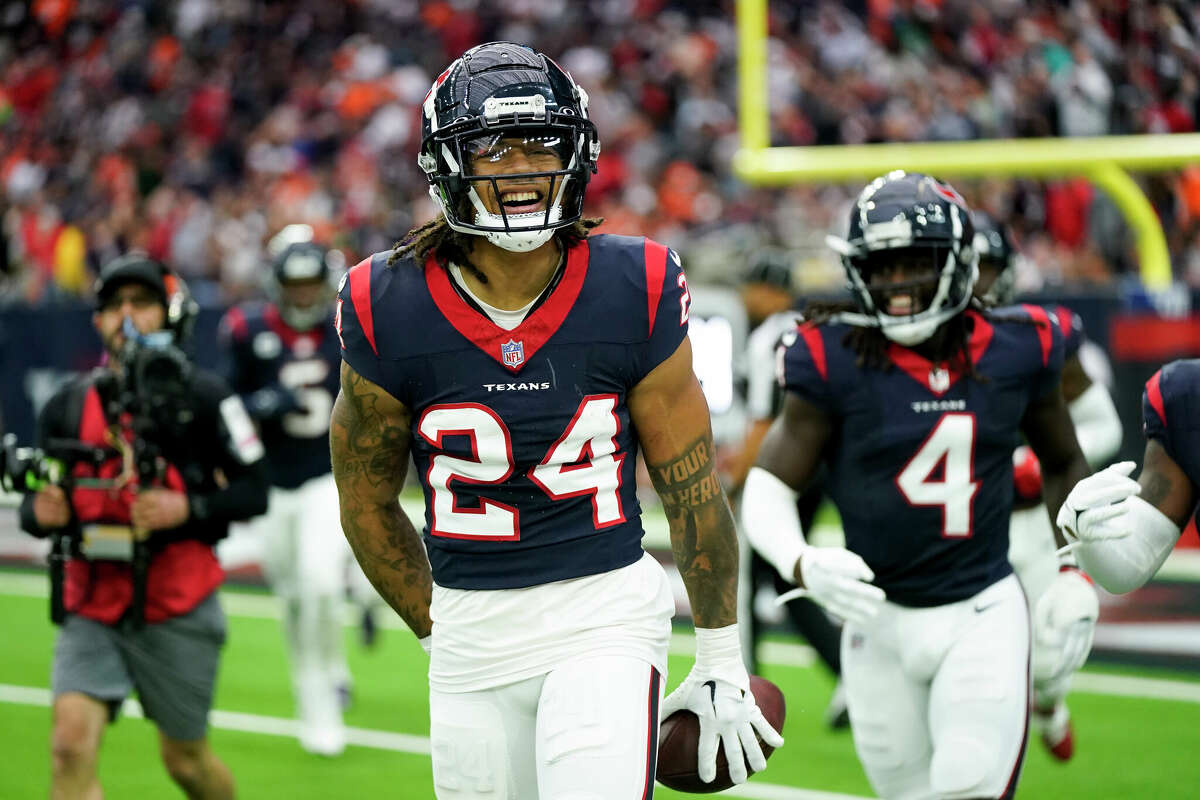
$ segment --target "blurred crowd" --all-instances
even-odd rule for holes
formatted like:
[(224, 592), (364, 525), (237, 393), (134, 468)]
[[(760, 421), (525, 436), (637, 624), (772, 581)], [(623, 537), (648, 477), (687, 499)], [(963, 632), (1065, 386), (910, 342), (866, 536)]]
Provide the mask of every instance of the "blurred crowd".
[[(174, 4), (141, 0), (0, 0), (0, 210), (3, 214), (0, 293), (7, 302), (49, 303), (85, 300), (98, 264), (131, 248), (141, 248), (182, 272), (203, 304), (225, 304), (258, 293), (265, 241), (287, 223), (305, 222), (351, 261), (388, 246), (434, 212), (414, 159), (420, 135), (419, 106), (437, 70), (472, 44), (495, 38), (523, 42), (553, 54), (589, 92), (604, 151), (588, 194), (590, 214), (606, 217), (605, 231), (648, 234), (680, 249), (696, 279), (733, 282), (752, 251), (771, 245), (791, 253), (802, 292), (839, 286), (840, 270), (822, 240), (841, 222), (856, 186), (831, 185), (758, 189), (735, 179), (729, 163), (737, 144), (735, 2), (647, 0), (348, 0), (180, 0)], [(770, 2), (769, 74), (773, 145), (793, 145), (1194, 131), (1200, 109), (1200, 5), (1189, 0), (1034, 0), (867, 0), (844, 2)], [(1110, 200), (1083, 180), (955, 180), (970, 202), (1009, 222), (1027, 258), (1023, 286), (1106, 283), (1136, 268), (1132, 237)], [(1200, 287), (1200, 165), (1168, 173), (1138, 176), (1163, 221), (1177, 276)]]

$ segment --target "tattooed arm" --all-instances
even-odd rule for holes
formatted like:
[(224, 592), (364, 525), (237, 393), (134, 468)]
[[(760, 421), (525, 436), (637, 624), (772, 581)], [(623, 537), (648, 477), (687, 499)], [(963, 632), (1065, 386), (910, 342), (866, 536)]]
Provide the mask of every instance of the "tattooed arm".
[(341, 368), (341, 388), (332, 412), (330, 442), (333, 471), (338, 488), (342, 528), (367, 578), (420, 639), (430, 634), (431, 572), (421, 537), (399, 505), (398, 497), (404, 483), (409, 455), (411, 412), (377, 385), (362, 377), (343, 361)]
[(717, 473), (708, 407), (699, 383), (692, 370), (692, 354), (689, 340), (685, 338), (679, 348), (636, 386), (627, 398), (630, 412), (655, 489), (660, 496), (669, 525), (674, 559), (686, 586), (697, 628), (718, 628), (735, 623), (738, 570), (738, 543), (733, 517)]
[(1197, 488), (1158, 440), (1149, 439), (1145, 448), (1142, 471), (1137, 481), (1142, 488), (1141, 498), (1161, 512), (1182, 530), (1200, 498), (1197, 493)]

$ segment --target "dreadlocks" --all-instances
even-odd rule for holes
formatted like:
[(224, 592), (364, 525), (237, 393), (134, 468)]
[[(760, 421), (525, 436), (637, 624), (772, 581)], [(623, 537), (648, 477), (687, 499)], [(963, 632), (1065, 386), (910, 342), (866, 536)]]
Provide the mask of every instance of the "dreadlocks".
[[(440, 266), (447, 268), (450, 263), (456, 264), (472, 273), (481, 282), (487, 284), (487, 277), (470, 262), (469, 255), (477, 238), (473, 235), (461, 233), (450, 228), (443, 215), (439, 215), (432, 220), (412, 230), (401, 240), (396, 243), (387, 263), (392, 266), (402, 259), (411, 257), (416, 265), (421, 266), (431, 254), (435, 257)], [(591, 230), (604, 222), (603, 218), (583, 218), (570, 225), (556, 230), (554, 236), (565, 251), (587, 238)]]
[[(978, 382), (986, 382), (987, 378), (978, 372), (970, 356), (970, 341), (971, 331), (965, 314), (958, 314), (944, 324), (945, 334), (940, 341), (940, 352), (933, 353), (931, 361), (961, 368), (967, 377)], [(851, 326), (843, 338), (843, 343), (855, 352), (857, 367), (887, 372), (894, 366), (888, 355), (890, 341), (878, 327)], [(843, 312), (862, 313), (856, 304), (847, 302), (837, 303), (819, 303), (808, 306), (804, 312), (805, 319), (816, 326), (834, 320)], [(968, 306), (990, 321), (995, 318), (981, 301), (973, 296)]]

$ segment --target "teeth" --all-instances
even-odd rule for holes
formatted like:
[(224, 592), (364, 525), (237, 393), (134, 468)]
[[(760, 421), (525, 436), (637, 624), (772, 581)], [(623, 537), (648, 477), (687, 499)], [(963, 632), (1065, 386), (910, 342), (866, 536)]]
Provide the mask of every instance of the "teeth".
[(522, 202), (535, 201), (539, 199), (539, 194), (534, 191), (524, 191), (522, 192), (507, 192), (502, 194), (501, 199), (503, 203), (517, 203)]

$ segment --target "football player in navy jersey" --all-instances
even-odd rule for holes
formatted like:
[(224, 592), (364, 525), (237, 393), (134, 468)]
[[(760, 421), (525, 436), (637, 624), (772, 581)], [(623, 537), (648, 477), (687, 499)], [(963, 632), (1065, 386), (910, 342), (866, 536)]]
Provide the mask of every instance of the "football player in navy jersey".
[[(456, 798), (651, 797), (660, 714), (687, 707), (701, 718), (699, 774), (711, 782), (720, 740), (737, 782), (766, 765), (755, 733), (772, 746), (783, 743), (754, 703), (740, 650), (736, 614), (738, 544), (732, 516), (716, 472), (708, 409), (695, 375), (687, 333), (689, 294), (679, 259), (664, 246), (642, 238), (587, 235), (598, 221), (582, 219), (583, 194), (600, 149), (583, 90), (548, 57), (519, 44), (497, 42), (473, 47), (439, 76), (423, 104), (424, 132), (419, 158), (441, 216), (411, 233), (393, 252), (376, 254), (352, 268), (339, 293), (335, 326), (342, 341), (341, 391), (333, 411), (331, 447), (344, 531), (369, 578), (430, 652), (431, 747), (436, 795)], [(669, 521), (674, 555), (689, 594), (698, 635), (696, 665), (678, 689), (660, 703), (674, 603), (663, 567), (644, 552), (634, 467), (641, 450)], [(396, 502), (411, 454), (427, 501), (422, 536)]]
[(329, 418), (338, 386), (340, 347), (331, 325), (336, 282), (344, 270), (338, 253), (318, 244), (291, 225), (273, 239), (268, 302), (246, 302), (231, 309), (221, 323), (221, 338), (227, 350), (228, 378), (259, 425), (272, 485), (268, 512), (239, 532), (220, 553), (226, 566), (239, 562), (238, 551), (250, 551), (251, 559), (260, 561), (272, 589), (284, 602), (284, 622), (302, 748), (329, 757), (344, 751), (346, 735), (341, 711), (351, 679), (342, 645), (342, 602), (350, 581), (359, 570), (344, 537), (339, 532), (336, 493), (328, 450)]
[[(748, 535), (784, 577), (846, 621), (842, 639), (842, 671), (857, 753), (876, 792), (884, 798), (999, 798), (1013, 796), (1028, 736), (1030, 619), (1024, 595), (1007, 559), (1009, 518), (1012, 506), (1012, 450), (1022, 432), (1041, 461), (1047, 504), (1057, 510), (1071, 482), (1088, 473), (1059, 387), (1063, 342), (1044, 310), (1031, 306), (991, 315), (971, 304), (977, 269), (970, 212), (953, 188), (925, 175), (893, 172), (868, 184), (851, 210), (848, 236), (829, 241), (841, 253), (855, 304), (813, 306), (781, 357), (781, 381), (786, 391), (782, 412), (768, 431), (743, 493), (742, 511)], [(826, 487), (842, 515), (846, 548), (808, 546), (798, 521), (794, 502), (825, 460), (829, 469)]]
[(1072, 489), (1056, 520), (1074, 547), (1080, 562), (1099, 585), (1114, 593), (1130, 592), (1148, 582), (1164, 563), (1200, 502), (1200, 429), (1195, 424), (1200, 407), (1200, 359), (1173, 361), (1158, 371), (1147, 381), (1142, 402), (1146, 443), (1140, 476), (1135, 480), (1129, 477), (1135, 463), (1120, 462), (1083, 480)]
[[(1027, 444), (1014, 450), (1014, 507), (1009, 530), (1010, 539), (1009, 558), (1033, 608), (1048, 591), (1055, 597), (1041, 608), (1055, 612), (1033, 620), (1033, 719), (1045, 747), (1057, 760), (1068, 761), (1074, 754), (1073, 726), (1065, 700), (1072, 676), (1063, 666), (1075, 662), (1074, 651), (1089, 647), (1099, 609), (1095, 589), (1082, 573), (1059, 561), (1049, 517), (1042, 499), (1041, 465)], [(1085, 340), (1081, 318), (1062, 305), (1048, 310), (1064, 335), (1064, 363), (1062, 373), (1062, 389), (1082, 452), (1092, 469), (1107, 465), (1120, 447), (1123, 432), (1119, 416), (1106, 386), (1091, 380), (1079, 356)], [(1007, 306), (1015, 299), (1018, 254), (1004, 226), (980, 211), (973, 215), (980, 276), (974, 291), (988, 307)]]

